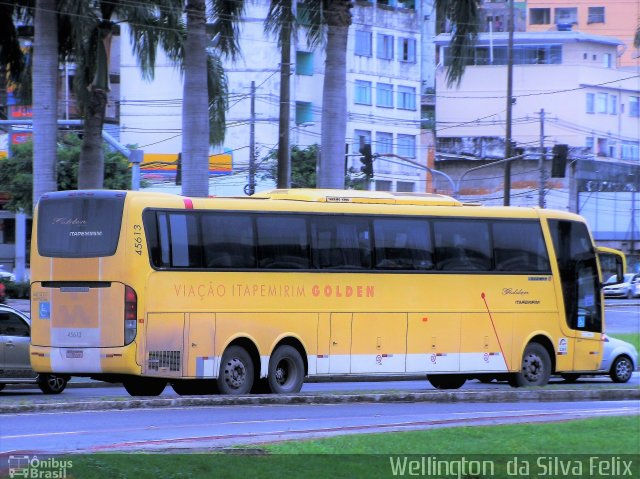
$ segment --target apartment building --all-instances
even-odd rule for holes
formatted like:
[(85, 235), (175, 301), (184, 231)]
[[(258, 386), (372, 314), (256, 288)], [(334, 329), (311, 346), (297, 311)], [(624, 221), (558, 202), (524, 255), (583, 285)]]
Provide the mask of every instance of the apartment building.
[[(426, 156), (420, 137), (420, 96), (422, 92), (421, 73), (423, 66), (422, 45), (423, 5), (383, 0), (378, 2), (357, 1), (352, 10), (353, 18), (347, 45), (347, 129), (346, 162), (356, 170), (360, 170), (360, 145), (370, 144), (375, 155), (373, 189), (409, 191), (425, 191), (425, 172), (412, 163), (424, 164)], [(248, 180), (250, 126), (254, 127), (258, 180), (266, 166), (264, 159), (277, 148), (280, 93), (280, 55), (276, 39), (263, 33), (269, 4), (266, 0), (248, 3), (238, 36), (242, 53), (235, 61), (225, 60), (229, 89), (229, 105), (225, 143), (215, 153), (225, 153), (233, 158), (231, 169), (211, 182), (211, 194), (241, 194)], [(124, 41), (120, 53), (120, 139), (123, 144), (137, 144), (155, 158), (175, 158), (180, 150), (182, 80), (176, 67), (159, 54), (154, 82), (146, 83), (141, 78), (129, 45)], [(303, 148), (320, 142), (325, 53), (322, 46), (311, 48), (302, 30), (292, 43), (292, 68), (290, 102), (290, 144)], [(435, 15), (428, 22), (433, 31)], [(254, 114), (250, 114), (253, 94)]]

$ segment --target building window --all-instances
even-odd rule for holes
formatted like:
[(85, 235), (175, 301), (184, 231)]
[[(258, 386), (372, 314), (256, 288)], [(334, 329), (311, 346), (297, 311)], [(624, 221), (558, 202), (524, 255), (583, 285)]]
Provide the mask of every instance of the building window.
[(411, 38), (398, 38), (399, 61), (401, 62), (416, 63), (416, 40)]
[(587, 93), (586, 96), (586, 113), (594, 113), (595, 111), (595, 94), (593, 93)]
[(636, 160), (640, 159), (640, 143), (638, 142), (626, 141), (622, 141), (621, 148), (621, 159), (626, 160)]
[(403, 157), (412, 158), (416, 158), (416, 141), (414, 135), (408, 135), (398, 134), (397, 141), (397, 147), (398, 155)]
[(547, 25), (551, 23), (551, 13), (550, 8), (529, 8), (529, 25)]
[(640, 117), (640, 112), (639, 103), (640, 97), (634, 96), (630, 96), (629, 99), (629, 116), (632, 117)]
[(296, 101), (296, 124), (300, 124), (309, 123), (313, 122), (312, 102), (304, 102)]
[(578, 24), (577, 8), (573, 7), (574, 8), (555, 8), (555, 25), (562, 24)]
[(607, 113), (608, 95), (607, 93), (597, 93), (596, 98), (596, 112), (599, 113)]
[(375, 152), (382, 155), (390, 153), (393, 153), (393, 134), (385, 132), (376, 132), (376, 139)]
[(617, 95), (610, 94), (609, 97), (609, 106), (608, 110), (610, 114), (615, 115), (618, 113), (617, 105), (618, 99)]
[(376, 95), (377, 97), (376, 106), (380, 107), (393, 108), (393, 85), (385, 83), (376, 83)]
[(392, 186), (392, 182), (387, 180), (376, 180), (375, 183), (375, 191), (391, 191)]
[(371, 131), (363, 130), (354, 130), (354, 134), (353, 149), (354, 152), (359, 152), (363, 145), (367, 144), (371, 144)]
[(313, 52), (296, 51), (296, 66), (295, 73), (299, 75), (306, 75), (310, 76), (314, 74), (313, 56)]
[(355, 43), (355, 54), (359, 56), (372, 57), (372, 36), (371, 32), (360, 30), (356, 30)]
[(393, 36), (377, 33), (377, 58), (387, 60), (393, 60), (394, 56), (393, 47)]
[(594, 137), (590, 136), (585, 138), (585, 145), (589, 153), (594, 153)]
[(400, 109), (412, 110), (416, 110), (416, 97), (415, 88), (411, 87), (402, 86), (398, 86), (398, 90), (397, 107)]
[(587, 24), (597, 23), (605, 23), (605, 7), (588, 7), (588, 19)]
[(613, 55), (609, 53), (605, 53), (607, 54), (603, 54), (603, 60), (605, 69), (606, 68), (612, 68), (613, 66)]
[(357, 104), (370, 105), (372, 104), (371, 99), (371, 91), (372, 85), (370, 81), (355, 80), (355, 98), (354, 102)]
[(414, 192), (415, 190), (415, 183), (411, 182), (397, 181), (396, 186), (396, 191), (399, 192)]

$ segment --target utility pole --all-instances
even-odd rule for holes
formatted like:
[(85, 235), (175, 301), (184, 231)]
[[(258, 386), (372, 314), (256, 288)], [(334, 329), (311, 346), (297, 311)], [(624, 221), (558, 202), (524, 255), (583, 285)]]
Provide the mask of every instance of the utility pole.
[[(509, 0), (509, 8), (508, 31), (509, 31), (508, 42), (507, 86), (506, 122), (505, 143), (505, 158), (511, 158), (512, 154), (512, 138), (512, 120), (513, 88), (513, 60), (514, 14), (514, 0)], [(504, 206), (510, 206), (511, 177), (511, 161), (505, 163), (504, 178)]]
[(250, 111), (249, 150), (249, 177), (246, 194), (251, 195), (255, 194), (255, 96), (256, 92), (255, 81), (251, 81), (250, 98)]
[(545, 159), (544, 136), (544, 127), (545, 113), (544, 109), (540, 109), (540, 145), (539, 168), (539, 199), (538, 204), (540, 208), (545, 208), (545, 182), (546, 178), (545, 167)]
[(291, 23), (286, 20), (282, 26), (281, 38), (282, 40), (281, 50), (280, 83), (279, 133), (277, 169), (278, 174), (277, 183), (278, 188), (289, 188), (291, 185), (291, 173), (289, 143), (290, 115), (290, 84), (291, 62)]

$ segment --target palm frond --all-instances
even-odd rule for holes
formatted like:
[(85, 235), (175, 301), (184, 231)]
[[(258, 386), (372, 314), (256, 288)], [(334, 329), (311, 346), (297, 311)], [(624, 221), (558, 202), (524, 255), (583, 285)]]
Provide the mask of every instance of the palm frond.
[(227, 103), (228, 86), (227, 79), (221, 59), (217, 56), (210, 53), (207, 59), (207, 81), (209, 109), (209, 122), (210, 126), (209, 141), (210, 145), (218, 145), (224, 143)]
[(278, 42), (278, 46), (281, 50), (283, 45), (287, 43), (283, 35), (295, 35), (297, 30), (297, 19), (294, 13), (292, 0), (271, 0), (269, 11), (265, 20), (265, 32), (277, 38)]
[(447, 19), (451, 22), (452, 26), (451, 40), (449, 46), (448, 54), (450, 58), (450, 65), (447, 70), (446, 78), (449, 86), (455, 83), (459, 84), (462, 78), (465, 69), (468, 63), (468, 59), (473, 57), (473, 50), (477, 40), (479, 28), (479, 0), (436, 0), (436, 6), (437, 18), (442, 19)]
[(238, 41), (239, 35), (239, 30), (238, 23), (244, 11), (244, 0), (213, 0), (208, 3), (213, 16), (210, 32), (213, 38), (217, 38), (217, 49), (224, 55), (234, 60), (240, 53), (240, 49)]
[(25, 67), (25, 61), (23, 53), (20, 47), (17, 31), (14, 21), (14, 18), (17, 14), (13, 4), (0, 4), (0, 29), (3, 33), (0, 36), (0, 65), (7, 66), (9, 77), (11, 81), (17, 84), (20, 79), (21, 73)]
[(324, 43), (325, 27), (325, 16), (324, 16), (326, 0), (304, 0), (298, 4), (298, 21), (301, 27), (305, 28), (307, 32), (307, 41), (310, 48)]

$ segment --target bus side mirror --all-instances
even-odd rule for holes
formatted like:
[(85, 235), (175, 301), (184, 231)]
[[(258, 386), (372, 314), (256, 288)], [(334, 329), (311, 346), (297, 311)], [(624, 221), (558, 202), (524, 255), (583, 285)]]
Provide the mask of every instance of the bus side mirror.
[(624, 275), (626, 271), (626, 258), (623, 252), (612, 248), (602, 247), (596, 247), (602, 273), (605, 278), (609, 278), (609, 275), (614, 274), (616, 278), (615, 283), (606, 283), (609, 284), (619, 284), (624, 282)]

